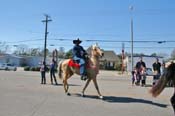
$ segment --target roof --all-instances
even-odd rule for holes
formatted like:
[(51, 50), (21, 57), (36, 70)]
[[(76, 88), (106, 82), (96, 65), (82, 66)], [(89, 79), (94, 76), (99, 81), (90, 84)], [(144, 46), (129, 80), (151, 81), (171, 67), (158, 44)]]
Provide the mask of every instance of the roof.
[(114, 62), (118, 60), (119, 59), (117, 55), (116, 55), (114, 51), (104, 51), (104, 55), (101, 59), (101, 60), (114, 61)]
[(22, 57), (14, 55), (15, 54), (9, 54), (3, 53), (5, 54), (0, 54), (0, 57), (8, 57), (19, 58), (19, 59), (22, 58)]
[[(119, 60), (118, 56), (116, 55), (114, 51), (110, 51), (109, 49), (109, 51), (103, 50), (104, 54), (104, 56), (99, 60), (104, 61), (105, 60), (115, 62)], [(90, 54), (90, 48), (91, 50), (90, 46), (87, 50), (87, 53)]]

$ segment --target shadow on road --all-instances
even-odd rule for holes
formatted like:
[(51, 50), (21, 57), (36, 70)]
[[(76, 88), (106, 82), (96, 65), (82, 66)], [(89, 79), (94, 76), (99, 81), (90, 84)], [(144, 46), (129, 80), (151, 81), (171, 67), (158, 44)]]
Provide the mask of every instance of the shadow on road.
[[(169, 105), (166, 104), (156, 103), (149, 100), (141, 99), (134, 98), (128, 97), (123, 97), (109, 96), (104, 96), (103, 101), (105, 101), (111, 103), (140, 103), (152, 105), (160, 107), (165, 108)], [(90, 95), (85, 95), (84, 99), (85, 98), (98, 99), (100, 98), (98, 96)], [(81, 97), (81, 94), (73, 94), (76, 96)]]
[[(74, 84), (69, 84), (69, 86), (80, 86), (82, 85)], [(52, 84), (55, 86), (63, 86), (63, 84)]]
[(105, 101), (112, 103), (116, 103), (114, 102), (121, 103), (141, 103), (153, 105), (160, 107), (166, 108), (168, 105), (159, 103), (156, 103), (148, 100), (142, 99), (133, 98), (127, 97), (121, 97), (109, 96), (105, 96), (104, 98), (104, 102)]

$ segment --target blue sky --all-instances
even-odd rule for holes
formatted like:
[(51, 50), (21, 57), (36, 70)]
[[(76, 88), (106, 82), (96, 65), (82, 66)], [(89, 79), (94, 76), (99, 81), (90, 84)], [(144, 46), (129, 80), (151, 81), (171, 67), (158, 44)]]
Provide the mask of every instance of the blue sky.
[[(131, 14), (129, 11), (129, 6), (133, 5), (134, 9), (132, 13), (134, 24), (134, 41), (168, 41), (159, 45), (157, 42), (134, 42), (134, 52), (137, 53), (151, 54), (154, 53), (164, 53), (171, 54), (175, 42), (168, 42), (171, 41), (175, 41), (175, 12), (175, 0), (107, 0), (0, 0), (1, 4), (0, 5), (1, 18), (0, 25), (0, 42), (6, 42), (13, 49), (12, 45), (26, 44), (30, 48), (43, 48), (44, 40), (44, 31), (45, 25), (40, 21), (45, 18), (44, 15), (45, 13), (51, 16), (52, 22), (49, 22), (48, 27), (49, 34), (48, 35), (48, 42), (47, 46), (50, 50), (61, 47), (64, 47), (66, 51), (72, 48), (73, 45), (72, 42), (73, 39), (79, 38), (83, 41), (82, 45), (86, 48), (91, 45), (97, 42), (103, 49), (108, 50), (114, 50), (117, 54), (121, 53), (122, 46), (122, 42), (110, 42), (88, 41), (85, 40), (96, 40), (119, 41), (130, 41), (130, 22)], [(130, 46), (130, 42), (125, 42), (125, 51), (129, 53), (131, 50)], [(71, 41), (66, 41), (54, 40), (57, 39), (68, 39)], [(42, 39), (38, 41), (37, 39)], [(24, 41), (26, 42), (19, 42)]]

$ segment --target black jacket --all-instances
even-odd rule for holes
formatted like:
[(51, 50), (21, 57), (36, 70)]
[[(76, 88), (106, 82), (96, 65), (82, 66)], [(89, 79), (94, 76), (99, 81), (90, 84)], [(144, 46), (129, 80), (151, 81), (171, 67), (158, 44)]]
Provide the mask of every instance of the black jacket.
[(152, 67), (153, 65), (153, 70), (156, 71), (158, 71), (159, 75), (161, 73), (160, 69), (161, 67), (161, 63), (160, 62), (156, 63), (157, 62), (153, 63)]

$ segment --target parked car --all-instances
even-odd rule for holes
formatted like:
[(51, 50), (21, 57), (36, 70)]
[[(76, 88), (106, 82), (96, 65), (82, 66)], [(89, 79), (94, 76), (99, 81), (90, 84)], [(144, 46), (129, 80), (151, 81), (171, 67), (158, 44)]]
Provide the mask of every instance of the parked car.
[(9, 63), (2, 63), (4, 64), (0, 64), (0, 70), (11, 70), (16, 71), (17, 69), (17, 67)]

